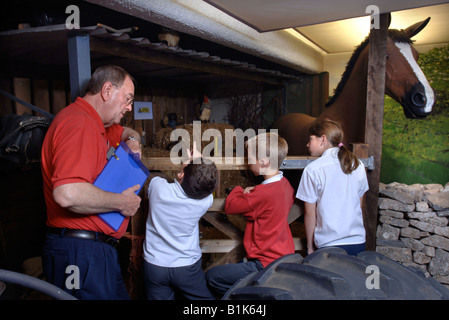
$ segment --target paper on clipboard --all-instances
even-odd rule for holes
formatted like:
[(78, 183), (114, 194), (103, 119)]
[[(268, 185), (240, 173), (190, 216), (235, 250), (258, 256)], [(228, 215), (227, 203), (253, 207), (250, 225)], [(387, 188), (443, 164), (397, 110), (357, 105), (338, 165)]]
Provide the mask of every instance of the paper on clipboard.
[[(105, 191), (119, 193), (139, 183), (140, 187), (136, 192), (137, 195), (143, 186), (149, 174), (148, 170), (140, 160), (137, 154), (133, 153), (125, 143), (121, 142), (114, 152), (115, 156), (111, 156), (103, 170), (92, 184)], [(98, 214), (98, 216), (115, 231), (118, 231), (125, 218), (120, 212), (109, 212)]]

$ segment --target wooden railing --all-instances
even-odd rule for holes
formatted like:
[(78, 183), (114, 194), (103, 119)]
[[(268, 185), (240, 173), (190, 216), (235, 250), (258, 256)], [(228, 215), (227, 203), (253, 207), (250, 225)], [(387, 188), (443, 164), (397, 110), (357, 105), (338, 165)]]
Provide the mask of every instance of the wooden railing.
[[(244, 232), (225, 218), (224, 213), (224, 208), (225, 198), (215, 198), (213, 204), (202, 218), (211, 224), (231, 239), (200, 239), (200, 246), (203, 253), (227, 253), (222, 257), (213, 263), (208, 268), (218, 265), (229, 263), (235, 263), (242, 260), (245, 256), (245, 251), (243, 247), (243, 238)], [(301, 206), (295, 203), (291, 209), (288, 218), (288, 223), (290, 224), (303, 214), (303, 210)], [(304, 250), (305, 247), (304, 239), (294, 238), (295, 250)]]

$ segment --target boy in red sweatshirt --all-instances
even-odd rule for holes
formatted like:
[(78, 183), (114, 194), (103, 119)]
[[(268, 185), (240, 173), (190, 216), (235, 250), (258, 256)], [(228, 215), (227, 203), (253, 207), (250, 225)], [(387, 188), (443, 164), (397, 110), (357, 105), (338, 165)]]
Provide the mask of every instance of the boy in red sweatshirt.
[(211, 269), (205, 274), (209, 287), (218, 297), (222, 297), (232, 285), (252, 272), (261, 270), (276, 259), (284, 255), (294, 253), (294, 243), (287, 219), (289, 212), (294, 201), (294, 191), (290, 184), (279, 169), (288, 152), (288, 146), (285, 140), (275, 133), (264, 133), (249, 139), (246, 145), (248, 152), (248, 161), (250, 169), (256, 176), (262, 175), (264, 180), (261, 184), (254, 187), (249, 187), (244, 190), (241, 186), (236, 186), (226, 198), (225, 209), (226, 214), (240, 214), (246, 218), (246, 227), (243, 242), (246, 253), (247, 262), (217, 266)]

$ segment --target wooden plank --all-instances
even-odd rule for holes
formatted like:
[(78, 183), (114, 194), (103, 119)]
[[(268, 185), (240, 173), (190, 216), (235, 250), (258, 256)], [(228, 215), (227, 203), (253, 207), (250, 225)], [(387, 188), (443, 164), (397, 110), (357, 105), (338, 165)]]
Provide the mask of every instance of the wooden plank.
[[(133, 128), (138, 132), (140, 136), (142, 136), (143, 130), (143, 120), (136, 120), (134, 117), (134, 106), (132, 112), (131, 110), (132, 118)], [(135, 101), (145, 101), (143, 97), (140, 93), (141, 92), (135, 92), (135, 97), (134, 95)]]
[[(203, 253), (227, 253), (233, 250), (237, 245), (241, 243), (241, 241), (230, 239), (200, 239), (200, 247)], [(301, 239), (295, 236), (293, 239), (295, 247), (295, 251), (306, 250), (305, 239)]]
[(369, 145), (368, 144), (360, 143), (353, 143), (349, 145), (351, 150), (359, 159), (368, 158), (369, 149)]
[(200, 247), (202, 251), (202, 253), (226, 253), (230, 251), (236, 247), (241, 241), (232, 239), (200, 239), (199, 244), (200, 242)]
[(242, 242), (241, 242), (225, 255), (213, 263), (204, 270), (206, 271), (217, 265), (222, 265), (232, 263), (237, 263), (243, 259), (245, 257), (246, 253)]
[[(359, 159), (368, 157), (369, 150), (369, 146), (368, 144), (360, 143), (354, 143), (349, 145), (351, 150)], [(365, 193), (362, 200), (361, 206), (362, 210), (363, 220), (365, 228), (369, 225), (368, 217), (366, 209), (366, 193)], [(365, 171), (368, 172), (368, 170)]]
[(221, 170), (218, 169), (217, 176), (217, 186), (215, 190), (215, 197), (221, 197), (222, 192), (221, 187)]
[(366, 194), (366, 217), (365, 221), (366, 237), (366, 246), (367, 250), (375, 250), (377, 219), (378, 197), (381, 164), (382, 144), (383, 114), (385, 85), (386, 46), (388, 23), (388, 14), (380, 14), (380, 29), (371, 29), (370, 36), (367, 90), (366, 118), (365, 123), (365, 141), (369, 146), (369, 156), (374, 156), (374, 164), (375, 168), (367, 173), (369, 185), (369, 190)]
[[(49, 92), (48, 81), (44, 79), (34, 79), (33, 82), (33, 88), (34, 104), (35, 106), (48, 112), (50, 112), (50, 99)], [(37, 113), (37, 115), (42, 116), (42, 115)]]
[[(14, 104), (12, 100), (0, 94), (0, 107), (1, 105), (0, 112), (0, 116), (14, 114)], [(7, 92), (12, 92), (11, 89), (11, 82), (8, 78), (1, 76), (0, 79), (0, 89), (1, 89)]]
[(150, 146), (153, 144), (153, 139), (154, 135), (153, 130), (154, 125), (153, 124), (153, 119), (149, 120), (144, 120), (143, 123), (144, 133), (145, 131), (144, 141), (145, 145)]
[[(162, 170), (160, 171), (169, 170), (178, 170), (181, 166), (178, 164), (174, 164), (170, 158), (171, 157), (142, 157), (141, 162), (150, 170)], [(249, 167), (242, 158), (237, 158), (213, 157), (205, 158), (215, 162), (218, 170), (248, 170)], [(178, 162), (180, 158), (174, 158), (174, 161)], [(243, 163), (238, 164), (242, 161)]]
[[(205, 157), (205, 159), (215, 162), (218, 170), (249, 170), (246, 158), (236, 157)], [(151, 157), (143, 156), (141, 160), (146, 167), (150, 170), (170, 171), (179, 170), (181, 164), (173, 163), (170, 157)], [(280, 168), (282, 170), (291, 170), (304, 169), (308, 164), (317, 158), (305, 156), (287, 156)], [(368, 157), (363, 158), (359, 156), (359, 159), (363, 161), (367, 165), (369, 161)], [(173, 161), (177, 162), (182, 161), (176, 156)], [(362, 148), (368, 148), (366, 146)]]
[[(150, 146), (152, 145), (153, 137), (153, 120), (142, 120), (142, 127), (143, 141), (144, 145)], [(152, 102), (152, 96), (145, 90), (143, 94), (142, 95), (142, 100), (140, 101), (148, 102)], [(153, 117), (154, 119), (154, 115), (153, 113)]]
[[(295, 202), (290, 210), (288, 218), (288, 223), (290, 224), (291, 223), (304, 214), (304, 210), (303, 206), (299, 203)], [(224, 212), (226, 198), (214, 198), (212, 206), (208, 209), (208, 212)]]
[(153, 134), (161, 130), (161, 121), (163, 116), (162, 112), (163, 106), (162, 98), (159, 94), (153, 93), (152, 105), (153, 109)]
[(224, 210), (225, 202), (226, 198), (214, 198), (212, 206), (208, 209), (208, 211), (215, 212), (224, 212)]
[[(218, 170), (249, 170), (249, 167), (247, 163), (247, 158), (237, 157), (207, 157), (205, 158), (215, 162)], [(180, 166), (179, 164), (175, 164), (171, 161), (170, 157), (147, 157), (143, 156), (141, 160), (144, 164), (149, 170), (178, 170)], [(287, 156), (286, 159), (288, 161), (295, 162), (299, 162), (304, 161), (302, 167), (305, 167), (305, 164), (316, 159), (315, 157), (301, 156)], [(175, 157), (174, 161), (179, 161), (179, 159)]]
[(244, 233), (244, 232), (226, 219), (225, 216), (216, 212), (206, 212), (206, 214), (204, 214), (202, 218), (206, 220), (206, 221), (210, 223), (220, 231), (230, 238), (236, 240), (242, 240)]
[(295, 251), (305, 251), (306, 249), (306, 240), (305, 238), (301, 239), (303, 238), (294, 237), (293, 239), (295, 248)]
[[(14, 78), (13, 80), (14, 94), (16, 97), (26, 102), (31, 103), (31, 97), (30, 80), (25, 78)], [(27, 113), (32, 114), (32, 110), (21, 104), (16, 102), (14, 102), (17, 115), (21, 115), (25, 113)]]
[(300, 203), (295, 202), (292, 206), (289, 213), (287, 220), (289, 224), (290, 224), (296, 220), (298, 218), (303, 215), (304, 215), (304, 209), (303, 205), (298, 204)]
[(56, 80), (51, 83), (52, 87), (51, 102), (52, 110), (51, 110), (54, 115), (55, 115), (64, 108), (68, 105), (66, 89), (65, 82)]

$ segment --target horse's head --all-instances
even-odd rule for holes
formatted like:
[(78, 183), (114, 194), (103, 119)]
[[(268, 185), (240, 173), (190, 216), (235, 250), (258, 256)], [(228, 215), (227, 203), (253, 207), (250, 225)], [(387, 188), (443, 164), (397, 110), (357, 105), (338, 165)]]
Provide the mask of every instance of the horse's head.
[(385, 91), (391, 97), (400, 103), (403, 107), (405, 115), (409, 118), (422, 118), (427, 116), (431, 113), (435, 100), (434, 93), (421, 69), (417, 64), (418, 54), (417, 50), (413, 47), (411, 38), (420, 32), (426, 26), (430, 19), (429, 17), (425, 20), (414, 24), (403, 30), (395, 30), (393, 29), (388, 31), (387, 46), (386, 75)]

